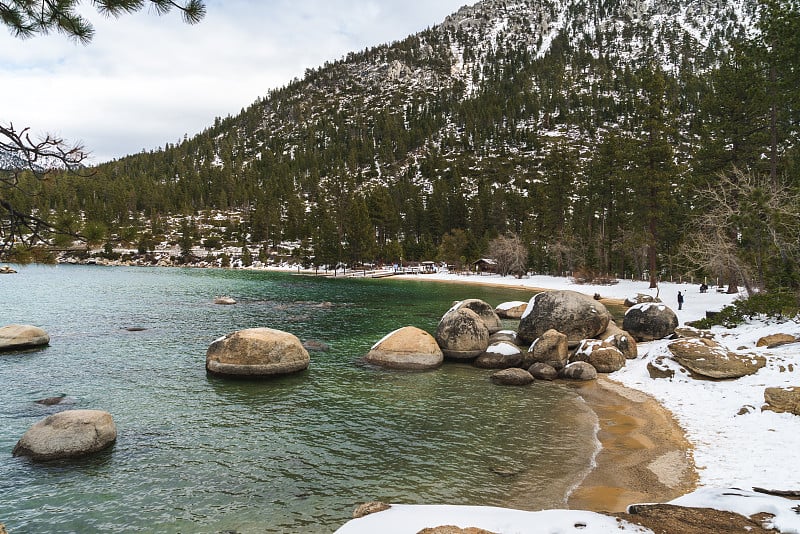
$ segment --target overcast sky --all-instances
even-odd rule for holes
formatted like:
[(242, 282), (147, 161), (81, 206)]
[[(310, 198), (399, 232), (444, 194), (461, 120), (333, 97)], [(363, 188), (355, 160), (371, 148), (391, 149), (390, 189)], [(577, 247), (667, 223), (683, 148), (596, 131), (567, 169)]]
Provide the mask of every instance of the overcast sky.
[(367, 47), (397, 40), (441, 22), (446, 16), (474, 0), (206, 0), (207, 16), (199, 25), (185, 25), (176, 11), (160, 17), (147, 11), (110, 20), (87, 8), (83, 10), (97, 29), (92, 43), (80, 45), (59, 34), (18, 41), (0, 27), (0, 123), (31, 127), (33, 132), (54, 134), (73, 142), (81, 142), (92, 154), (94, 163), (157, 148), (204, 130), (218, 116), (234, 115), (273, 88), (281, 87), (306, 70)]

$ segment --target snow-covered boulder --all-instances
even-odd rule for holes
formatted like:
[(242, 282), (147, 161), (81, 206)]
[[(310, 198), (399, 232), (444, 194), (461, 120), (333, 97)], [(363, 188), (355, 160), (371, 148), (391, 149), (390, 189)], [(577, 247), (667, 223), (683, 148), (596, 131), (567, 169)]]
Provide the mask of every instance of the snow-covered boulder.
[(667, 347), (674, 360), (697, 375), (715, 379), (731, 379), (754, 374), (766, 365), (766, 359), (759, 355), (740, 355), (728, 350), (711, 339), (693, 338), (695, 339), (680, 339), (670, 342)]
[(483, 320), (473, 310), (466, 308), (456, 308), (449, 311), (443, 316), (438, 325), (435, 338), (445, 357), (454, 360), (473, 360), (485, 351), (489, 344), (489, 332)]
[(530, 347), (524, 357), (523, 362), (523, 367), (528, 367), (534, 363), (545, 363), (558, 370), (562, 368), (567, 364), (569, 356), (568, 347), (567, 336), (553, 329), (550, 329), (537, 338)]
[(274, 376), (288, 374), (304, 370), (309, 366), (310, 356), (298, 338), (290, 333), (268, 328), (254, 328), (234, 332), (216, 340), (208, 347), (206, 357), (206, 369), (213, 374), (233, 376)]
[(521, 319), (518, 331), (520, 338), (529, 343), (540, 337), (547, 330), (554, 329), (566, 335), (569, 343), (577, 343), (584, 339), (593, 338), (605, 331), (611, 318), (610, 314), (603, 304), (587, 295), (573, 291), (562, 290), (539, 293), (530, 300), (526, 311)]
[(638, 341), (643, 342), (661, 339), (673, 334), (679, 323), (676, 315), (673, 310), (663, 304), (644, 303), (633, 306), (626, 311), (623, 322), (623, 330), (629, 333)]
[(512, 367), (516, 367), (522, 364), (523, 356), (521, 350), (517, 346), (507, 342), (498, 342), (489, 345), (484, 353), (479, 356), (474, 362), (474, 366), (487, 369), (504, 369)]
[(626, 359), (622, 352), (615, 346), (600, 340), (584, 340), (569, 360), (572, 362), (586, 362), (592, 365), (598, 373), (612, 373), (624, 367)]
[(512, 330), (501, 330), (490, 335), (489, 339), (489, 343), (507, 342), (517, 346), (521, 345), (521, 341), (518, 336), (516, 331)]
[(646, 294), (638, 293), (635, 295), (626, 297), (623, 304), (627, 307), (631, 307), (638, 304), (649, 303), (660, 303), (661, 301), (656, 297)]
[(384, 367), (396, 369), (421, 370), (437, 368), (443, 363), (443, 354), (435, 339), (428, 332), (412, 326), (407, 326), (391, 333), (382, 339), (372, 347), (365, 359), (368, 363)]
[(636, 359), (638, 356), (638, 346), (634, 337), (627, 332), (619, 328), (614, 321), (610, 321), (607, 329), (597, 338), (608, 344), (613, 345), (623, 353), (625, 359)]
[(500, 318), (511, 319), (520, 319), (527, 308), (528, 303), (521, 301), (510, 301), (502, 303), (495, 307), (495, 311)]
[(452, 309), (469, 309), (476, 313), (484, 322), (490, 334), (497, 332), (503, 329), (500, 319), (492, 306), (480, 299), (468, 299), (456, 303)]

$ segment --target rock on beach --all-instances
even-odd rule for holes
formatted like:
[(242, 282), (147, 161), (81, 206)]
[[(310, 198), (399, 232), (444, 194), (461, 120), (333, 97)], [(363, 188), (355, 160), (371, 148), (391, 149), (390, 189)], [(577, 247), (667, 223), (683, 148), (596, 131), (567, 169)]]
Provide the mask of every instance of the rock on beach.
[(605, 331), (611, 319), (611, 315), (603, 304), (589, 296), (578, 292), (566, 290), (542, 292), (534, 296), (530, 301), (525, 313), (520, 320), (519, 331), (520, 338), (529, 343), (540, 337), (548, 330), (553, 329), (566, 335), (569, 343), (577, 343), (584, 339), (593, 338)]
[(298, 338), (292, 334), (278, 330), (267, 328), (254, 328), (235, 332), (215, 340), (208, 348), (206, 356), (206, 369), (213, 374), (246, 377), (264, 377), (288, 374), (304, 370), (309, 366), (310, 356)]
[(672, 309), (663, 304), (657, 303), (645, 303), (635, 305), (627, 310), (623, 320), (623, 330), (631, 334), (638, 342), (644, 342), (662, 339), (674, 333), (679, 323), (677, 316)]
[(0, 328), (0, 351), (23, 350), (48, 345), (50, 341), (49, 334), (41, 328), (29, 325), (12, 324)]
[(689, 338), (672, 341), (667, 347), (674, 360), (694, 373), (704, 377), (716, 379), (733, 379), (753, 374), (766, 365), (766, 359), (759, 355), (739, 355), (724, 348), (713, 340), (701, 338)]
[(49, 416), (33, 425), (22, 437), (13, 449), (13, 456), (25, 456), (35, 460), (49, 460), (82, 457), (102, 450), (113, 444), (117, 435), (115, 424), (110, 413), (98, 410), (69, 410)]

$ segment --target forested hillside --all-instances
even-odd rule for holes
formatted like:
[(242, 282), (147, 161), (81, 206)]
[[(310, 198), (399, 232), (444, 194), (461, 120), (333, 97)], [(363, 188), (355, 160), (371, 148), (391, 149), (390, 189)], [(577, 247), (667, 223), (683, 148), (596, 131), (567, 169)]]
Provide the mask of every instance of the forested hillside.
[[(798, 10), (795, 2), (765, 0), (703, 1), (671, 0), (484, 0), (407, 39), (351, 54), (272, 91), (236, 115), (218, 119), (204, 132), (165, 147), (101, 165), (91, 177), (65, 176), (43, 184), (43, 195), (15, 200), (99, 242), (146, 248), (163, 239), (165, 219), (182, 214), (185, 246), (205, 244), (210, 251), (227, 242), (258, 249), (299, 242), (307, 261), (319, 264), (439, 259), (458, 264), (482, 257), (493, 237), (514, 234), (529, 248), (529, 268), (541, 272), (582, 271), (618, 275), (701, 273), (726, 277), (731, 283), (797, 285), (798, 243), (790, 237), (796, 216), (774, 197), (792, 198), (800, 184), (796, 162)], [(237, 215), (225, 232), (193, 230), (213, 209)], [(733, 211), (722, 232), (711, 232), (720, 204)]]

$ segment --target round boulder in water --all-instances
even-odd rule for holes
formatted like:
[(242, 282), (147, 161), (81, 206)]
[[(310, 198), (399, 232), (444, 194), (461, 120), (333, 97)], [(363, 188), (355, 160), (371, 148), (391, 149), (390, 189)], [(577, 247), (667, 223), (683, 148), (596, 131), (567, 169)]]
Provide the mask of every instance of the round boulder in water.
[(412, 326), (408, 326), (403, 328), (396, 330), (385, 337), (372, 347), (365, 359), (369, 363), (384, 367), (396, 369), (421, 370), (439, 367), (443, 362), (443, 354), (435, 339), (428, 332)]
[(518, 368), (511, 368), (495, 372), (490, 377), (493, 382), (501, 385), (522, 386), (530, 384), (534, 381), (534, 377), (526, 370)]
[(569, 364), (559, 371), (559, 376), (562, 378), (583, 381), (593, 380), (597, 378), (597, 370), (590, 364), (586, 362), (578, 361)]
[(521, 339), (529, 343), (540, 337), (548, 330), (553, 329), (566, 335), (569, 343), (576, 343), (584, 339), (593, 338), (605, 331), (611, 318), (610, 314), (603, 304), (589, 296), (573, 291), (562, 290), (539, 293), (530, 300), (526, 311), (521, 319), (518, 332)]
[(523, 357), (521, 350), (517, 346), (507, 342), (497, 342), (489, 345), (484, 353), (475, 360), (474, 365), (481, 368), (490, 369), (504, 369), (521, 365)]
[(445, 357), (454, 360), (473, 360), (485, 351), (489, 344), (489, 331), (483, 320), (473, 310), (466, 308), (454, 308), (447, 312), (440, 321), (436, 331), (435, 338)]
[(33, 425), (20, 439), (13, 450), (13, 456), (25, 456), (35, 460), (49, 460), (82, 457), (102, 450), (113, 444), (116, 439), (116, 429), (112, 416), (108, 412), (97, 410), (69, 410), (49, 416)]
[(460, 309), (465, 308), (474, 311), (484, 322), (490, 334), (497, 332), (503, 329), (500, 319), (494, 309), (494, 308), (484, 301), (479, 299), (468, 299), (456, 303), (452, 309)]
[(49, 344), (50, 338), (48, 333), (41, 328), (29, 325), (12, 324), (0, 328), (0, 351), (24, 350)]
[(645, 303), (635, 305), (626, 311), (623, 322), (623, 330), (629, 333), (639, 342), (644, 342), (662, 339), (674, 333), (679, 323), (678, 319), (673, 310), (663, 304), (657, 303)]
[(247, 377), (272, 376), (288, 374), (305, 370), (311, 361), (309, 355), (298, 338), (290, 333), (268, 328), (254, 328), (235, 332), (215, 340), (208, 348), (206, 358), (206, 369), (213, 374)]

